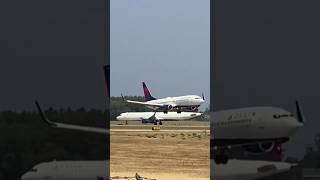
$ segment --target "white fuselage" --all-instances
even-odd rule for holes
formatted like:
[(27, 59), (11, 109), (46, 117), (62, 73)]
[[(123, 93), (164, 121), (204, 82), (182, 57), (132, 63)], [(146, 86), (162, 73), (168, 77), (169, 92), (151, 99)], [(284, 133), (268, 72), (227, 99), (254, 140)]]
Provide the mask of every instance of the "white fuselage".
[(254, 180), (266, 178), (277, 174), (285, 172), (290, 170), (293, 165), (285, 162), (260, 161), (252, 160), (230, 160), (227, 165), (226, 163), (225, 165), (220, 164), (216, 164), (213, 160), (211, 163), (211, 177), (212, 179), (223, 180)]
[[(198, 117), (202, 115), (202, 113), (188, 112), (180, 112), (182, 113), (172, 112), (165, 113), (161, 112), (157, 112), (155, 115), (156, 119), (167, 120), (173, 120), (171, 121), (178, 120), (187, 120), (192, 119)], [(117, 120), (134, 121), (138, 121), (143, 119), (147, 119), (151, 117), (154, 113), (155, 112), (128, 112), (124, 113), (121, 113), (118, 117), (117, 115)]]
[(21, 177), (21, 180), (44, 180), (48, 179), (53, 180), (98, 180), (107, 179), (109, 175), (109, 161), (55, 161), (49, 162), (41, 163), (35, 166)]
[[(50, 162), (41, 163), (35, 166), (21, 177), (21, 180), (87, 180), (101, 180), (109, 178), (109, 174), (108, 161), (54, 161)], [(283, 172), (290, 170), (292, 165), (288, 163), (280, 162), (261, 161), (243, 160), (230, 160), (229, 164), (223, 165), (218, 165), (213, 162), (212, 161), (211, 172), (213, 179), (226, 180), (252, 180), (264, 178)]]
[(212, 112), (204, 116), (211, 119), (211, 138), (216, 139), (264, 139), (283, 138), (291, 136), (298, 129), (304, 125), (301, 123), (289, 112), (280, 108), (270, 107), (250, 107), (248, 108), (244, 108), (228, 110)]
[[(162, 104), (171, 105), (174, 107), (181, 107), (196, 106), (200, 106), (204, 101), (200, 96), (192, 95), (187, 95), (185, 96), (169, 97), (165, 98), (148, 101), (147, 102), (151, 104)], [(155, 107), (150, 107), (153, 108)]]

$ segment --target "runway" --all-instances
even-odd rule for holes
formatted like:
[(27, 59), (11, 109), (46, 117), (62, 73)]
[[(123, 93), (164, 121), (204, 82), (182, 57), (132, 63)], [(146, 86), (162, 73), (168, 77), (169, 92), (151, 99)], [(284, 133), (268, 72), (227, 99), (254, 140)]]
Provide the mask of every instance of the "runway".
[[(209, 133), (210, 131), (210, 127), (208, 126), (182, 126), (170, 125), (164, 126), (166, 125), (161, 126), (143, 125), (111, 125), (110, 131), (113, 132), (205, 132)], [(160, 130), (152, 130), (152, 127), (160, 127)]]
[(111, 132), (204, 132), (209, 133), (210, 131), (211, 130), (207, 130), (191, 129), (176, 129), (178, 130), (170, 129), (166, 129), (156, 130), (152, 130), (151, 128), (149, 129), (110, 129)]

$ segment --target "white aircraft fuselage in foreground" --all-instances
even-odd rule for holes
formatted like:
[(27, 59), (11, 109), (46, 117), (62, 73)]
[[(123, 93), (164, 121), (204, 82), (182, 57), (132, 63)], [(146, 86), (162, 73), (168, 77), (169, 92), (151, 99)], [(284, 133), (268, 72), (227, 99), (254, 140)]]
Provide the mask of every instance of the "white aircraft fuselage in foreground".
[(219, 164), (215, 164), (213, 161), (211, 164), (211, 177), (212, 179), (221, 180), (256, 180), (265, 178), (276, 175), (277, 174), (289, 171), (293, 165), (289, 163), (283, 162), (262, 161), (250, 160), (230, 160), (228, 164), (224, 165)]
[[(54, 161), (50, 162), (46, 162), (35, 165), (31, 170), (22, 175), (21, 180), (48, 180), (46, 179), (55, 180), (103, 180), (109, 178), (108, 161)], [(213, 179), (224, 180), (255, 180), (268, 177), (276, 174), (288, 171), (292, 166), (291, 164), (282, 162), (259, 161), (245, 160), (230, 160), (230, 163), (223, 165), (218, 165), (213, 163), (211, 167), (211, 176)]]
[(21, 180), (48, 180), (46, 179), (55, 180), (104, 180), (109, 178), (109, 167), (108, 169), (109, 161), (53, 161), (51, 162), (46, 162), (35, 165), (32, 169), (25, 173), (21, 178)]
[(222, 163), (227, 163), (228, 159), (227, 150), (233, 147), (239, 146), (244, 148), (246, 151), (254, 153), (270, 152), (276, 144), (280, 144), (286, 142), (299, 128), (303, 127), (304, 118), (298, 103), (296, 104), (297, 110), (297, 119), (289, 112), (283, 109), (274, 107), (254, 107), (235, 109), (212, 112), (204, 116), (211, 119), (211, 146), (217, 150), (217, 154), (213, 154), (217, 164)]
[(121, 113), (118, 117), (117, 115), (117, 120), (132, 121), (139, 121), (148, 119), (154, 115), (157, 120), (164, 121), (170, 121), (189, 120), (198, 117), (202, 115), (202, 113), (190, 112), (180, 112), (182, 113), (170, 112), (166, 113), (160, 112), (128, 112), (124, 113)]
[(197, 95), (189, 95), (173, 97), (169, 97), (165, 98), (157, 99), (152, 96), (145, 83), (143, 81), (143, 86), (144, 94), (146, 102), (134, 101), (130, 100), (126, 100), (127, 102), (132, 103), (145, 105), (147, 107), (154, 110), (161, 109), (162, 109), (164, 113), (168, 113), (166, 112), (173, 110), (171, 109), (175, 109), (179, 110), (176, 112), (180, 113), (183, 109), (188, 109), (193, 111), (197, 111), (198, 107), (205, 101), (204, 98)]

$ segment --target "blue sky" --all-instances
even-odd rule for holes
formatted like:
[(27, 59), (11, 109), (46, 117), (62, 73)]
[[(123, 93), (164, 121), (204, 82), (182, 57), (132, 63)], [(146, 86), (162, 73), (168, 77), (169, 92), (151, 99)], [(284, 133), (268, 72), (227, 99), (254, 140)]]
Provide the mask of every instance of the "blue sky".
[(204, 91), (207, 102), (200, 108), (203, 109), (208, 106), (210, 97), (210, 13), (209, 0), (115, 0), (111, 0), (110, 44), (111, 48), (110, 61), (111, 59), (111, 96), (118, 96), (122, 93), (126, 95), (143, 95), (141, 81), (146, 82), (153, 96), (160, 98), (162, 97), (195, 94), (201, 95)]

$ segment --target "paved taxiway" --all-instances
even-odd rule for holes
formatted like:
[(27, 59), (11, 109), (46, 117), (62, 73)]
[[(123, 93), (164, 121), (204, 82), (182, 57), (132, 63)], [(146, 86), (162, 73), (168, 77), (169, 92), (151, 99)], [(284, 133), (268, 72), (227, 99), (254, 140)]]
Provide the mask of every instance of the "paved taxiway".
[[(205, 132), (209, 133), (210, 132), (210, 128), (207, 126), (175, 126), (171, 125), (167, 126), (163, 125), (161, 126), (143, 125), (112, 125), (110, 129), (111, 132), (152, 132), (150, 131), (159, 132)], [(152, 130), (152, 127), (160, 127), (160, 130)]]

